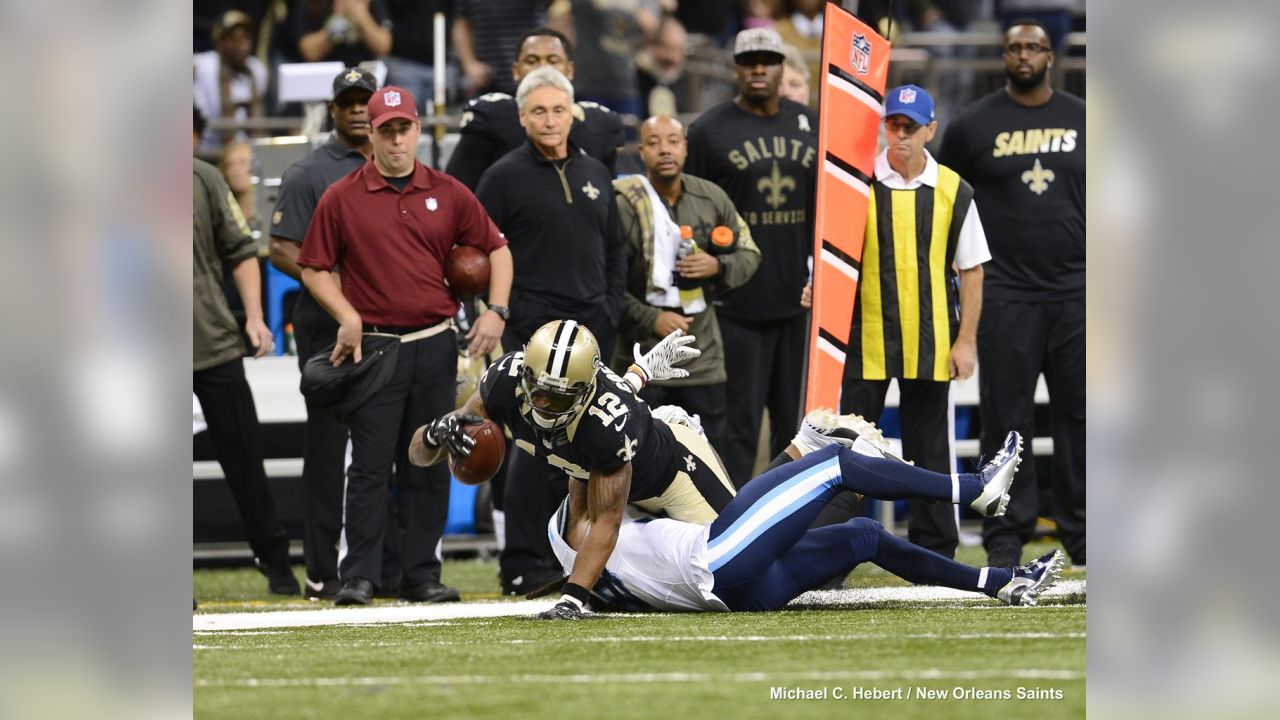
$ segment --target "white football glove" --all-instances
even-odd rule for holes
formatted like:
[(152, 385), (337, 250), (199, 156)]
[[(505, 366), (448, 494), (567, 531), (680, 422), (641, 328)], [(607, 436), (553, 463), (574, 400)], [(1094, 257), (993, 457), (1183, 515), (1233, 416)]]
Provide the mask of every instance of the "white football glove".
[(661, 340), (647, 353), (641, 354), (639, 342), (633, 348), (634, 363), (631, 367), (641, 372), (644, 382), (683, 378), (690, 376), (687, 370), (675, 367), (700, 356), (702, 351), (691, 346), (696, 340), (695, 336), (686, 334), (677, 328)]

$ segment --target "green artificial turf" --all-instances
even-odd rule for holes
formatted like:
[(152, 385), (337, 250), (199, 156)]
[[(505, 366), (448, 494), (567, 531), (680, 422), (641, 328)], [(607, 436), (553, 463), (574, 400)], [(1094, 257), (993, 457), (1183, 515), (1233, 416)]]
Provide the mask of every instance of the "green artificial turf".
[[(883, 717), (896, 718), (1083, 717), (1085, 696), (1085, 605), (1074, 599), (1032, 608), (1006, 608), (991, 601), (898, 603), (744, 614), (660, 614), (599, 617), (572, 623), (539, 621), (521, 617), (194, 633), (193, 638), (193, 696), (197, 718), (575, 718), (706, 718), (714, 720), (737, 718)], [(322, 608), (330, 605), (268, 595), (263, 577), (248, 569), (193, 572), (193, 592), (204, 612)], [(442, 580), (462, 590), (465, 600), (498, 598), (494, 562), (446, 562)], [(905, 583), (866, 565), (850, 576), (850, 587), (898, 586)], [(827, 693), (826, 699), (770, 699), (773, 687)], [(919, 699), (916, 694), (926, 689), (954, 694), (958, 687), (969, 698)], [(854, 690), (902, 693), (903, 698), (853, 699)], [(983, 561), (982, 549), (962, 548), (959, 559), (975, 564)], [(1027, 547), (1024, 560), (1048, 550), (1048, 544)], [(1008, 691), (1009, 699), (972, 697)], [(1017, 689), (1040, 695), (1020, 700)]]

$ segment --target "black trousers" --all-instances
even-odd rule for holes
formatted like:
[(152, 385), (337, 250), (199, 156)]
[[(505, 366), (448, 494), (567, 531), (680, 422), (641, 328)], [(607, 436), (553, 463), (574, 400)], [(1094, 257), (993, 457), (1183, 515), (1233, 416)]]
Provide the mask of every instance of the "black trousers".
[(660, 386), (653, 384), (646, 385), (638, 395), (652, 408), (669, 404), (678, 405), (690, 413), (699, 415), (702, 427), (708, 441), (723, 460), (726, 428), (727, 402), (726, 393), (726, 384), (722, 382), (706, 385), (684, 386)]
[(239, 358), (227, 363), (193, 373), (193, 390), (201, 405), (214, 453), (233, 494), (249, 544), (253, 552), (264, 564), (275, 567), (287, 567), (289, 563), (289, 545), (287, 532), (277, 520), (272, 496), (263, 464), (263, 447), (259, 423), (252, 393), (244, 374), (243, 361)]
[[(330, 414), (308, 411), (304, 434), (303, 463), (304, 532), (303, 539), (307, 578), (316, 583), (336, 580), (338, 576), (337, 558), (339, 538), (342, 524), (343, 490), (347, 458), (348, 428)], [(312, 355), (334, 342), (338, 325), (304, 288), (299, 292), (292, 314), (300, 370)]]
[[(1045, 304), (985, 301), (979, 331), (981, 446), (984, 454), (993, 454), (1011, 429), (1020, 432), (1028, 444), (1034, 436), (1034, 394), (1038, 376), (1043, 372), (1049, 393), (1054, 447), (1052, 487), (1054, 514), (1060, 538), (1075, 564), (1086, 563), (1085, 442), (1085, 304), (1082, 300)], [(1011, 499), (1006, 516), (984, 520), (983, 537), (988, 552), (1026, 543), (1033, 533), (1038, 506), (1035, 462), (1023, 462), (1010, 493)]]
[[(914, 462), (918, 467), (950, 475), (956, 471), (952, 464), (950, 439), (951, 431), (948, 413), (950, 383), (928, 380), (898, 380), (904, 459)], [(908, 525), (908, 541), (953, 559), (958, 543), (958, 531), (954, 504), (913, 500), (908, 501), (911, 515)], [(842, 382), (840, 409), (841, 414), (856, 413), (877, 423), (883, 414), (889, 380), (865, 380), (846, 376)], [(864, 501), (853, 506), (853, 515), (862, 515), (866, 508)], [(848, 517), (830, 519), (836, 522), (844, 522)]]
[(721, 447), (716, 447), (736, 488), (742, 488), (753, 476), (763, 411), (766, 406), (769, 410), (771, 439), (768, 457), (775, 457), (788, 446), (797, 429), (800, 418), (801, 388), (807, 346), (806, 315), (781, 320), (761, 323), (739, 321), (718, 313), (726, 360), (727, 382), (726, 433)]
[(382, 552), (388, 520), (388, 495), (393, 463), (397, 468), (398, 513), (403, 532), (400, 557), (404, 583), (414, 585), (440, 577), (439, 545), (447, 518), (450, 482), (447, 466), (443, 463), (428, 467), (410, 466), (406, 453), (411, 434), (421, 425), (454, 409), (457, 354), (455, 333), (447, 331), (434, 336), (402, 345), (393, 376), (389, 383), (353, 414), (350, 425), (352, 452), (344, 498), (345, 513), (339, 551), (339, 577), (344, 580), (362, 576), (380, 587), (384, 573)]
[[(551, 549), (546, 530), (547, 523), (567, 494), (568, 478), (564, 472), (512, 445), (509, 449), (505, 495), (505, 543), (499, 557), (499, 573), (503, 584), (509, 584), (519, 577), (533, 578), (554, 574), (561, 569)], [(532, 589), (525, 580), (525, 589)]]
[[(493, 490), (495, 497), (501, 494), (505, 517), (505, 545), (499, 557), (500, 575), (505, 583), (522, 576), (540, 576), (556, 572), (560, 566), (551, 550), (546, 531), (546, 523), (567, 493), (567, 479), (563, 471), (508, 444), (507, 453), (507, 469), (504, 483), (494, 483)], [(536, 296), (513, 290), (511, 304), (512, 316), (504, 331), (503, 348), (507, 351), (521, 349), (540, 326), (555, 320), (572, 319), (585, 325), (595, 336), (600, 347), (602, 361), (607, 362), (612, 355), (618, 329), (601, 304), (572, 311), (549, 304)]]

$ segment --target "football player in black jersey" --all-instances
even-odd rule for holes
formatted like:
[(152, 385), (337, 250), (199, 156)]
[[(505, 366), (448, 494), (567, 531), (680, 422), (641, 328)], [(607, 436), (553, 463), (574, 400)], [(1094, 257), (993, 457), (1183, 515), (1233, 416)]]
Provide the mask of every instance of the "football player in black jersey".
[(658, 419), (635, 393), (649, 380), (682, 377), (686, 372), (673, 366), (700, 354), (690, 345), (695, 339), (676, 330), (635, 361), (621, 378), (602, 363), (596, 340), (586, 328), (573, 320), (558, 320), (540, 327), (522, 351), (509, 352), (488, 368), (478, 390), (461, 409), (419, 428), (411, 439), (410, 460), (422, 466), (439, 462), (447, 452), (465, 456), (470, 450), (462, 425), (486, 417), (506, 427), (519, 447), (569, 475), (569, 503), (589, 515), (594, 527), (582, 546), (563, 593), (583, 605), (614, 547), (625, 506), (630, 503), (647, 512), (695, 523), (711, 522), (735, 494), (718, 456), (698, 430), (686, 422)]
[[(469, 103), (462, 118), (461, 137), (444, 170), (475, 192), (478, 186), (481, 175), (502, 156), (526, 143), (526, 133), (520, 123), (518, 110), (514, 98), (506, 93), (487, 93)], [(570, 139), (587, 154), (604, 163), (612, 174), (616, 173), (617, 148), (624, 144), (621, 118), (606, 107), (593, 102), (581, 101), (573, 105), (574, 122), (570, 131)], [(518, 43), (516, 60), (512, 66), (512, 75), (517, 86), (529, 72), (544, 66), (554, 67), (572, 82), (574, 75), (573, 44), (561, 33), (545, 27), (532, 30), (524, 35)]]

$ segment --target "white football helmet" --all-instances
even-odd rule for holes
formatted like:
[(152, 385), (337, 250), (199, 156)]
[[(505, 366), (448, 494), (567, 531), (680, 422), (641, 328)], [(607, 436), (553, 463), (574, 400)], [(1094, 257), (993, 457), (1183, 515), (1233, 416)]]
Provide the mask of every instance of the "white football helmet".
[(576, 321), (563, 320), (548, 323), (539, 328), (525, 346), (521, 382), (526, 401), (531, 408), (534, 422), (542, 429), (556, 429), (569, 424), (587, 402), (595, 385), (596, 371), (601, 363), (598, 343), (590, 331)]

